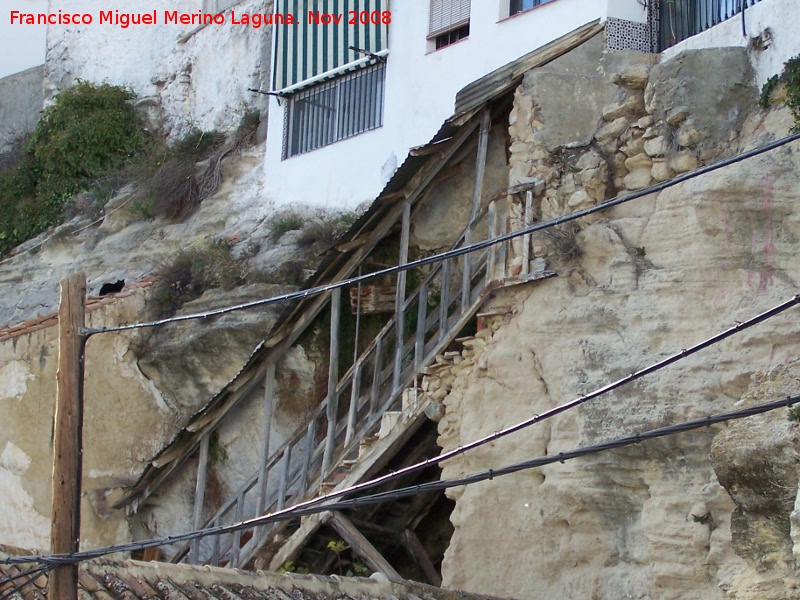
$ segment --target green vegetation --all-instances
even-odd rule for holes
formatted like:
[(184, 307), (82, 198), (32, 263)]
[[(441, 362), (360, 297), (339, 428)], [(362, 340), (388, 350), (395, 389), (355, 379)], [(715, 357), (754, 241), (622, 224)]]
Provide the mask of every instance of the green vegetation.
[(260, 119), (257, 112), (245, 112), (238, 128), (228, 137), (218, 132), (205, 132), (195, 129), (173, 147), (168, 147), (161, 136), (149, 136), (141, 126), (131, 102), (134, 98), (133, 92), (123, 87), (79, 81), (76, 85), (58, 94), (51, 106), (46, 109), (32, 136), (0, 164), (0, 254), (5, 252), (77, 213), (99, 215), (102, 207), (122, 186), (133, 181), (139, 182), (140, 191), (131, 205), (131, 210), (145, 218), (162, 217), (174, 220), (185, 218), (206, 198), (215, 192), (221, 181), (221, 164), (226, 157), (254, 143)]
[(105, 84), (96, 85), (80, 80), (77, 85), (57, 95), (53, 104), (46, 109), (31, 138), (22, 148), (16, 165), (7, 167), (0, 174), (0, 252), (4, 252), (61, 221), (72, 197), (78, 192), (86, 189), (145, 147), (148, 140), (136, 117), (131, 101), (134, 96), (130, 90)]
[(290, 209), (276, 213), (269, 221), (268, 226), (272, 235), (276, 240), (283, 236), (287, 232), (301, 229), (304, 224), (304, 218), (299, 212), (293, 209)]
[(762, 108), (768, 108), (772, 102), (772, 95), (780, 84), (784, 84), (786, 91), (785, 105), (790, 109), (795, 121), (795, 124), (791, 131), (795, 132), (800, 131), (800, 54), (790, 59), (784, 64), (784, 68), (781, 74), (773, 76), (766, 82), (762, 88), (759, 104)]

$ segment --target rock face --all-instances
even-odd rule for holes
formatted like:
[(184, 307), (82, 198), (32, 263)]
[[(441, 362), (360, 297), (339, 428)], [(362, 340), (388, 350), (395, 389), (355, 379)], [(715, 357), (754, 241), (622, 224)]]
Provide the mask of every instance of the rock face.
[[(147, 320), (154, 286), (141, 287), (142, 277), (156, 273), (181, 250), (225, 239), (242, 270), (267, 271), (298, 257), (297, 240), (288, 234), (276, 241), (269, 224), (273, 209), (261, 196), (263, 151), (253, 149), (225, 160), (221, 187), (190, 218), (178, 223), (147, 219), (129, 208), (136, 192), (129, 186), (109, 202), (103, 223), (72, 222), (39, 237), (0, 264), (0, 323), (17, 326), (0, 330), (0, 409), (5, 427), (0, 427), (0, 506), (0, 539), (19, 546), (46, 549), (49, 545), (52, 456), (51, 439), (57, 368), (57, 331), (55, 319), (45, 317), (57, 309), (59, 278), (79, 269), (87, 274), (89, 296), (96, 296), (103, 282), (125, 279), (123, 293), (89, 313), (88, 326), (103, 327)], [(160, 498), (160, 505), (146, 507), (136, 519), (127, 520), (125, 511), (111, 509), (123, 487), (134, 484), (150, 460), (160, 452), (195, 413), (235, 375), (284, 309), (279, 305), (166, 326), (143, 333), (104, 334), (92, 337), (87, 345), (85, 390), (84, 495), (82, 514), (82, 546), (88, 548), (192, 529), (193, 468), (186, 469)], [(214, 487), (207, 497), (209, 507), (228, 497), (256, 470), (260, 451), (261, 403), (230, 417), (214, 441), (214, 460), (208, 476)], [(274, 439), (279, 444), (306, 415), (307, 403), (313, 400), (318, 365), (300, 348), (293, 349), (280, 366)], [(228, 293), (213, 288), (180, 309), (183, 315), (287, 292), (286, 286), (257, 284), (239, 287)]]
[[(702, 340), (794, 296), (800, 281), (800, 222), (796, 183), (800, 170), (800, 154), (795, 144), (597, 214), (533, 239), (531, 256), (558, 271), (558, 277), (496, 292), (485, 312), (492, 315), (474, 341), (422, 383), (445, 410), (438, 429), (445, 452), (562, 404)], [(749, 420), (669, 437), (451, 490), (455, 531), (443, 565), (444, 585), (503, 596), (531, 598), (795, 598), (794, 578), (780, 583), (794, 568), (797, 481), (796, 428), (782, 409), (757, 426)], [(629, 191), (787, 134), (792, 122), (784, 108), (765, 114), (755, 108), (756, 93), (743, 54), (734, 48), (681, 57), (652, 69), (639, 58), (601, 56), (590, 45), (525, 76), (511, 115), (510, 186), (529, 176), (547, 181), (546, 190), (534, 199), (536, 218), (545, 220)], [(755, 381), (745, 401), (780, 399), (795, 382), (797, 366), (782, 366), (797, 357), (796, 309), (791, 310), (675, 365), (520, 432), (445, 463), (442, 478), (451, 478), (734, 409)], [(540, 84), (560, 69), (560, 77), (583, 89), (594, 116), (584, 114), (583, 95), (573, 101), (552, 94)], [(695, 106), (705, 86), (723, 113)], [(509, 210), (512, 227), (519, 225), (521, 199), (514, 199)], [(703, 64), (729, 65), (711, 77)]]

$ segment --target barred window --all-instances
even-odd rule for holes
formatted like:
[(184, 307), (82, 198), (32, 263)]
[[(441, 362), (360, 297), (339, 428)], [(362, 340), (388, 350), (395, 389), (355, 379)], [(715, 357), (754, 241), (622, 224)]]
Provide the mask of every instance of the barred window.
[(289, 158), (383, 126), (385, 63), (381, 63), (341, 76), (306, 89), (291, 96), (285, 115), (284, 158)]

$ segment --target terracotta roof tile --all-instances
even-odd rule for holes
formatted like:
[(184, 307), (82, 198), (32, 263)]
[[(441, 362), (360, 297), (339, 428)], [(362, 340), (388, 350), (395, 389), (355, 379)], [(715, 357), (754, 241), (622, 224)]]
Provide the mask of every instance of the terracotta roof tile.
[[(79, 569), (79, 600), (364, 600), (492, 600), (484, 596), (446, 590), (413, 582), (393, 583), (383, 580), (258, 572), (248, 572), (231, 569), (128, 560), (99, 559), (82, 563)], [(46, 600), (46, 576), (39, 576), (14, 595), (12, 600)], [(37, 565), (0, 565), (0, 581)], [(30, 553), (0, 546), (0, 556), (18, 556)], [(20, 580), (7, 584), (0, 583), (0, 595), (24, 581)]]

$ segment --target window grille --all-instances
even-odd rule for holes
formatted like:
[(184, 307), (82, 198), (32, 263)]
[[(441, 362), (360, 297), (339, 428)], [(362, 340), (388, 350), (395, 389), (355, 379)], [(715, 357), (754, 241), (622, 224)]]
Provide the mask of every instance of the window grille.
[(430, 8), (429, 39), (437, 37), (444, 33), (464, 26), (469, 24), (470, 16), (470, 0), (431, 0)]
[(385, 63), (374, 65), (325, 82), (297, 93), (291, 97), (286, 112), (284, 158), (289, 158), (383, 126)]
[(743, 9), (756, 4), (759, 0), (660, 0), (658, 14), (659, 36), (659, 50), (663, 50), (716, 25), (740, 13)]

